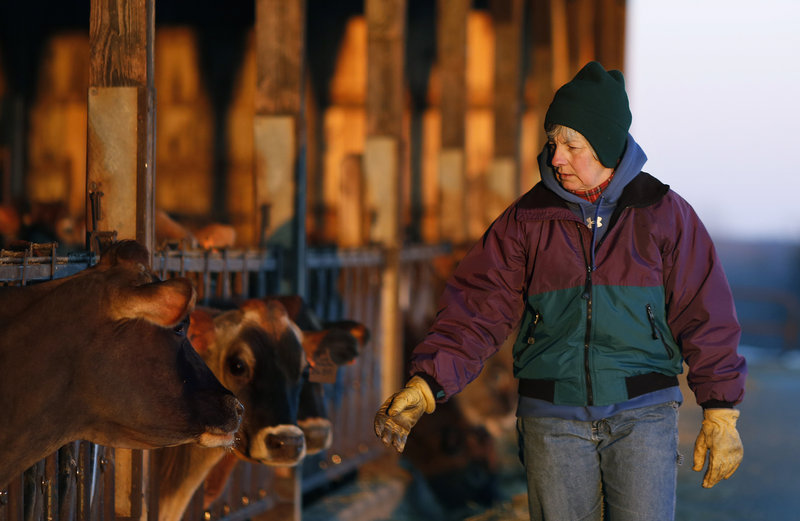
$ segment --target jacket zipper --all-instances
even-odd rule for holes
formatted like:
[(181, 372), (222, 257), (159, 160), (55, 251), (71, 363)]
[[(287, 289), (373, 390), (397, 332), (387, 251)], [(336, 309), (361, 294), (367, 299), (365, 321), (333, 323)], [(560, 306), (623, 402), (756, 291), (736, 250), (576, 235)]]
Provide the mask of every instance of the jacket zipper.
[(585, 245), (583, 239), (583, 235), (580, 228), (580, 223), (578, 226), (579, 237), (583, 253), (586, 270), (586, 276), (584, 290), (582, 297), (587, 303), (586, 329), (584, 340), (584, 369), (587, 393), (587, 405), (593, 405), (593, 390), (589, 359), (592, 315), (592, 274), (593, 268), (587, 257)]
[(646, 310), (652, 333), (652, 338), (655, 340), (660, 340), (667, 354), (670, 359), (674, 356), (674, 351), (666, 342), (663, 337), (658, 331), (656, 327), (654, 314), (651, 306), (648, 302), (646, 305)]

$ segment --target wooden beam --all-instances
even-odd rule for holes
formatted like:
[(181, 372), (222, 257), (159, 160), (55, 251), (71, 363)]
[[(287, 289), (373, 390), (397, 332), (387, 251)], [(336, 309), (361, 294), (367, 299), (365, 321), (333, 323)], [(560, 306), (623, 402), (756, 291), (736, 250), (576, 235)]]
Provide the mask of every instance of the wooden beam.
[(568, 43), (570, 64), (570, 76), (574, 74), (588, 62), (595, 59), (595, 0), (567, 0)]
[(154, 181), (155, 93), (152, 80), (155, 0), (91, 0), (90, 21), (90, 60), (88, 110), (87, 197), (87, 230), (92, 233), (116, 231), (118, 239), (137, 239), (152, 253), (154, 245), (155, 190)]
[(337, 245), (343, 248), (353, 248), (362, 247), (367, 244), (367, 232), (370, 222), (370, 214), (366, 208), (366, 201), (363, 158), (360, 154), (350, 154), (342, 161), (341, 172), (341, 196), (339, 201), (338, 216), (339, 223)]
[(550, 4), (550, 18), (552, 42), (553, 85), (557, 88), (567, 82), (571, 77), (569, 57), (568, 22), (567, 21), (567, 0), (549, 0)]
[(615, 69), (624, 71), (626, 20), (626, 0), (599, 0), (595, 32), (596, 38), (595, 42), (597, 59), (603, 64), (606, 69)]
[(255, 105), (256, 115), (285, 115), (296, 116), (300, 113), (304, 82), (305, 0), (256, 0), (256, 45), (257, 83)]
[(441, 133), (441, 149), (462, 149), (465, 142), (466, 78), (467, 44), (467, 22), (471, 0), (437, 0), (437, 63), (440, 85), (440, 111), (442, 116)]
[(551, 7), (550, 0), (530, 0), (528, 15), (530, 29), (527, 38), (529, 60), (525, 82), (525, 111), (523, 118), (521, 136), (521, 161), (520, 186), (523, 193), (540, 180), (537, 157), (543, 146), (545, 139), (543, 128), (544, 116), (554, 93), (553, 76), (553, 40), (550, 11)]
[(295, 176), (298, 159), (298, 151), (302, 145), (302, 123), (300, 119), (304, 84), (305, 0), (256, 0), (256, 82), (254, 130), (255, 178), (255, 229), (259, 231), (258, 244), (280, 244), (289, 248), (295, 241), (291, 227), (295, 225), (295, 211), (298, 189)]
[(523, 0), (491, 0), (491, 8), (495, 31), (494, 109), (495, 117), (494, 153), (496, 157), (514, 157), (518, 154), (519, 122), (522, 105), (521, 95), (522, 91), (522, 33), (524, 5)]
[(494, 220), (519, 194), (519, 160), (522, 101), (522, 31), (524, 16), (524, 0), (491, 0), (490, 5), (495, 37), (494, 84), (494, 153), (487, 177), (487, 198), (485, 209), (487, 222)]
[(467, 238), (466, 201), (466, 178), (465, 135), (467, 87), (466, 71), (467, 57), (467, 26), (471, 0), (438, 0), (437, 61), (440, 83), (440, 101), (441, 141), (438, 165), (439, 203), (440, 228), (442, 237), (456, 244), (464, 243)]
[(381, 295), (382, 351), (382, 393), (387, 396), (401, 385), (403, 366), (403, 353), (401, 341), (399, 298), (399, 254), (402, 243), (400, 217), (402, 187), (401, 180), (403, 149), (404, 52), (406, 25), (406, 0), (365, 0), (365, 12), (367, 27), (367, 49), (366, 140), (364, 154), (364, 164), (367, 187), (368, 210), (375, 214), (369, 234), (371, 241), (382, 245), (386, 253)]
[(536, 140), (538, 150), (544, 143), (543, 125), (544, 117), (557, 86), (554, 81), (554, 58), (553, 27), (551, 23), (551, 0), (532, 0), (530, 15), (532, 29), (529, 74), (529, 80), (527, 84), (527, 99), (529, 104), (535, 111), (538, 122), (537, 127), (541, 136)]
[(370, 234), (371, 241), (395, 248), (400, 244), (399, 212), (401, 207), (399, 196), (401, 192), (400, 173), (402, 169), (401, 161), (402, 155), (404, 80), (404, 50), (406, 7), (406, 0), (366, 0), (367, 35), (367, 63), (366, 128), (365, 161), (369, 202), (376, 216)]
[(367, 119), (367, 136), (391, 136), (399, 138), (402, 134), (402, 122), (404, 103), (404, 51), (406, 27), (406, 0), (366, 0), (365, 7), (367, 26), (367, 93), (366, 97)]

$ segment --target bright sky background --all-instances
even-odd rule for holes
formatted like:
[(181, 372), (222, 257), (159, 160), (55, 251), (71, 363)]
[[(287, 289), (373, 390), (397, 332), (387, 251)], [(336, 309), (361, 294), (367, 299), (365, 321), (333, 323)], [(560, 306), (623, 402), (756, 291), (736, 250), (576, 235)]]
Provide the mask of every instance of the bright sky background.
[(644, 169), (665, 182), (691, 203), (715, 238), (731, 238), (800, 241), (800, 0), (627, 0), (626, 80), (633, 116), (632, 135), (641, 144), (649, 159)]

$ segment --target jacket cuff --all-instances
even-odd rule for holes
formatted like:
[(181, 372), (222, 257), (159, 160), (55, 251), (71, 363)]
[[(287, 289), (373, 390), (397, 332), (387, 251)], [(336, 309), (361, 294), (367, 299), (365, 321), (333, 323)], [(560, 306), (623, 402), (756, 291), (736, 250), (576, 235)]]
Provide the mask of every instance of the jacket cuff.
[(431, 390), (436, 401), (440, 402), (444, 401), (446, 395), (444, 391), (442, 386), (438, 384), (434, 378), (427, 374), (422, 372), (416, 372), (412, 376), (417, 376), (423, 379), (427, 383)]
[(733, 408), (735, 403), (725, 401), (717, 400), (710, 400), (699, 404), (703, 409), (722, 408)]

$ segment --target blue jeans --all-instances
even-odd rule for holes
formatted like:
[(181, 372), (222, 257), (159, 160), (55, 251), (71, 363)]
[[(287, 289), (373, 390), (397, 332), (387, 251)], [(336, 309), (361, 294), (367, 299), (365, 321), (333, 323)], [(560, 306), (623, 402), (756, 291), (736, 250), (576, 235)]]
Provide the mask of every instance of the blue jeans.
[(671, 402), (621, 412), (611, 417), (597, 421), (578, 421), (541, 417), (522, 417), (517, 420), (521, 458), (526, 470), (530, 516), (531, 520), (566, 521), (670, 521), (674, 520), (678, 460), (678, 403)]

